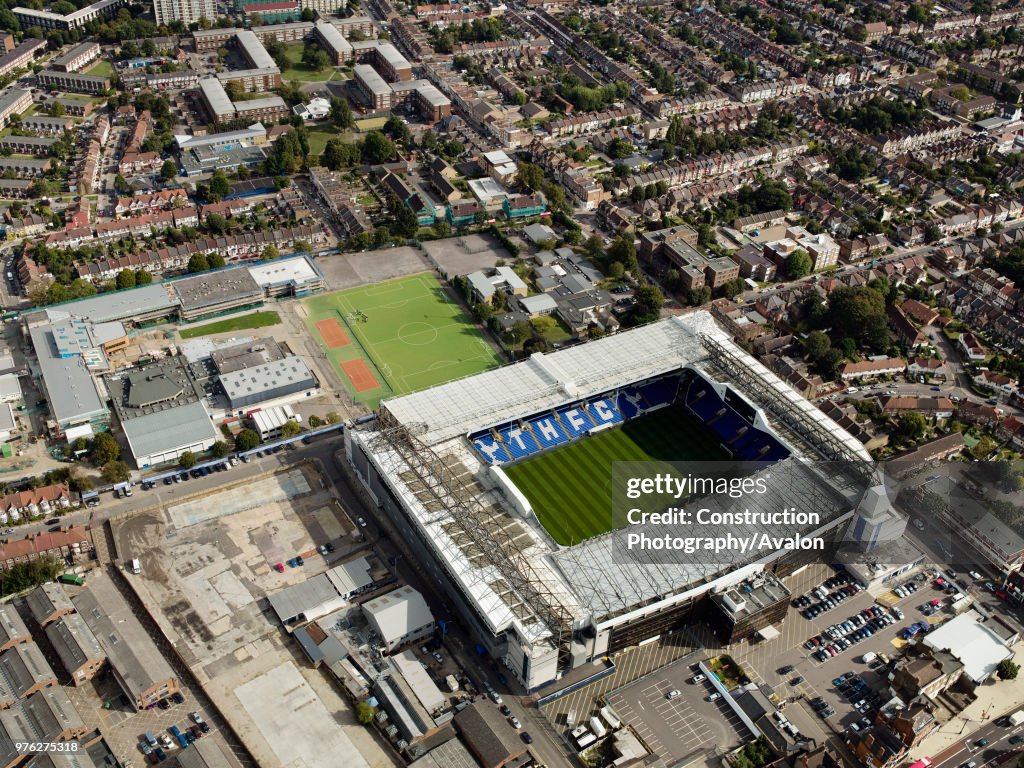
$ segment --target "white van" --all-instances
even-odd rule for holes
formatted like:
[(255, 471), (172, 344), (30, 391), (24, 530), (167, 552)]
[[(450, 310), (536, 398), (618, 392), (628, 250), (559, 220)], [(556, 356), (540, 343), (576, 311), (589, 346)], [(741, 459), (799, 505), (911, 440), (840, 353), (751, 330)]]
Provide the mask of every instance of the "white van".
[(139, 559), (132, 559), (130, 565), (130, 569), (133, 574), (141, 574), (141, 563)]

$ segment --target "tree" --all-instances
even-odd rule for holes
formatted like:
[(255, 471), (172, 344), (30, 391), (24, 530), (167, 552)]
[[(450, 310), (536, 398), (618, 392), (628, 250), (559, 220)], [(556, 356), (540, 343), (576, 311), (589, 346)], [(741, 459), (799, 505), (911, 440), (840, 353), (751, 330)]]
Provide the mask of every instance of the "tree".
[(393, 142), (381, 132), (376, 130), (371, 130), (367, 135), (362, 145), (362, 153), (364, 158), (369, 162), (377, 164), (384, 163), (392, 160), (396, 157), (397, 151)]
[(364, 725), (369, 725), (373, 720), (375, 713), (375, 708), (368, 703), (363, 701), (356, 703), (355, 712), (356, 718), (358, 722)]
[(607, 258), (612, 262), (618, 261), (629, 271), (636, 277), (639, 272), (636, 247), (631, 236), (624, 234), (620, 234), (610, 245), (607, 252)]
[(316, 428), (322, 425), (322, 421), (319, 417), (314, 414), (312, 414), (308, 417), (308, 421), (310, 428)]
[(210, 196), (218, 199), (222, 199), (230, 194), (231, 188), (227, 177), (222, 170), (218, 170), (213, 173), (208, 184)]
[(251, 429), (246, 428), (241, 430), (235, 437), (235, 449), (240, 452), (250, 451), (260, 444), (260, 435)]
[(178, 173), (177, 165), (171, 160), (166, 160), (161, 169), (161, 177), (166, 180), (170, 181), (176, 177)]
[(539, 165), (532, 163), (524, 162), (519, 165), (517, 173), (517, 180), (519, 184), (524, 190), (533, 191), (540, 189), (544, 181), (544, 171)]
[(205, 227), (210, 234), (216, 235), (220, 235), (224, 234), (228, 231), (229, 227), (227, 219), (222, 215), (214, 213), (210, 213), (205, 218)]
[(336, 127), (344, 129), (352, 128), (354, 124), (354, 120), (350, 106), (347, 100), (335, 97), (330, 100), (330, 110), (329, 117), (333, 125)]
[(831, 341), (827, 335), (821, 331), (811, 331), (803, 342), (804, 351), (812, 361), (819, 361), (831, 348)]
[(515, 323), (509, 331), (509, 335), (514, 346), (518, 346), (523, 343), (532, 336), (532, 327), (526, 320), (520, 320)]
[(193, 452), (188, 449), (180, 454), (178, 462), (179, 467), (186, 469), (192, 468), (196, 462), (196, 458)]
[(920, 439), (926, 434), (927, 424), (925, 418), (921, 413), (914, 411), (909, 411), (900, 416), (897, 428), (897, 434), (904, 438), (915, 441)]
[(288, 420), (281, 426), (281, 436), (284, 438), (290, 438), (296, 436), (301, 430), (300, 424), (296, 421), (292, 420)]
[(107, 483), (118, 483), (127, 482), (131, 477), (131, 470), (125, 462), (118, 460), (113, 460), (103, 465), (101, 469), (101, 476)]
[(136, 277), (136, 273), (130, 269), (125, 268), (119, 272), (116, 278), (116, 285), (118, 289), (134, 288), (137, 282)]
[(96, 466), (102, 466), (119, 458), (121, 451), (120, 445), (114, 437), (108, 432), (100, 432), (93, 440), (89, 455), (90, 461)]
[(635, 304), (630, 318), (634, 324), (641, 324), (651, 322), (658, 319), (664, 303), (664, 297), (660, 289), (654, 285), (641, 285), (634, 291)]
[(997, 676), (1002, 680), (1009, 681), (1017, 678), (1021, 666), (1010, 659), (1005, 659), (998, 663), (996, 670)]
[(802, 249), (796, 249), (786, 257), (784, 264), (785, 271), (790, 278), (795, 279), (801, 279), (810, 273), (812, 269), (812, 262), (810, 256), (806, 250)]
[(337, 412), (331, 411), (326, 414), (325, 419), (328, 424), (338, 424), (341, 420), (341, 416)]
[(860, 346), (879, 351), (886, 349), (889, 344), (889, 336), (884, 296), (873, 288), (866, 286), (849, 287), (841, 286), (832, 291), (829, 297), (829, 305), (827, 315), (827, 323), (831, 325), (834, 338), (850, 337)]
[(209, 269), (218, 269), (224, 267), (226, 264), (225, 260), (222, 254), (218, 252), (213, 252), (208, 257)]
[(196, 253), (191, 256), (189, 260), (187, 269), (190, 274), (194, 274), (206, 271), (210, 269), (210, 264), (205, 254), (201, 253)]
[(301, 17), (301, 21), (306, 22), (310, 22), (314, 21), (315, 17), (315, 13), (312, 8), (307, 8), (302, 9)]
[(148, 285), (152, 283), (152, 275), (144, 269), (138, 269), (135, 274), (135, 284), (140, 286), (143, 285)]
[(262, 259), (267, 261), (276, 259), (280, 256), (280, 252), (275, 245), (269, 245), (264, 248), (261, 255)]
[(394, 229), (395, 233), (404, 237), (410, 238), (415, 236), (419, 227), (419, 223), (416, 215), (408, 205), (404, 204), (399, 204), (394, 211)]
[(226, 442), (222, 440), (218, 440), (211, 446), (210, 453), (215, 458), (223, 458), (231, 453), (231, 446)]
[(310, 70), (314, 72), (319, 72), (327, 68), (331, 65), (331, 61), (326, 52), (317, 45), (313, 44), (307, 44), (303, 51), (301, 60), (303, 65)]

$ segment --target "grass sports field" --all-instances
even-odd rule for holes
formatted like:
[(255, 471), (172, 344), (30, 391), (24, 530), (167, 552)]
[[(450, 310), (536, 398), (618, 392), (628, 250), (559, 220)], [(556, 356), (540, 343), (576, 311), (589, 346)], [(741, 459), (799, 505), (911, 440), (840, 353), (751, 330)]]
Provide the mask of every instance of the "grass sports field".
[(421, 274), (363, 287), (318, 296), (304, 300), (307, 326), (355, 398), (373, 408), (384, 398), (416, 391), (493, 368), (500, 364), (500, 358), (458, 306), (448, 298), (439, 282), (431, 274)]
[(613, 461), (715, 461), (729, 458), (714, 434), (681, 407), (671, 407), (626, 423), (620, 428), (604, 431), (555, 450), (513, 465), (505, 470), (509, 478), (530, 502), (540, 522), (558, 544), (569, 545), (606, 532), (612, 528), (611, 478)]

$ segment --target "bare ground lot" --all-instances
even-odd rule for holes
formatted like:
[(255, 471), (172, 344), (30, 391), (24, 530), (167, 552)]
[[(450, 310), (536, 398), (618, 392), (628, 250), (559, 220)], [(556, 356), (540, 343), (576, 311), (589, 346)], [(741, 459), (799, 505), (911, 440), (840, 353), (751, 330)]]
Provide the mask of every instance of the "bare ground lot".
[(439, 240), (423, 242), (423, 249), (440, 270), (448, 276), (465, 275), (475, 271), (496, 266), (498, 259), (511, 260), (511, 255), (491, 235), (472, 234)]
[(330, 290), (337, 290), (375, 283), (431, 270), (430, 266), (421, 253), (414, 248), (404, 246), (388, 249), (368, 251), (364, 253), (340, 254), (317, 258), (317, 265), (323, 273)]
[[(361, 545), (351, 535), (353, 526), (330, 493), (322, 488), (316, 466), (306, 463), (199, 498), (178, 499), (147, 514), (135, 516), (112, 525), (120, 556), (141, 558), (144, 573), (129, 580), (172, 643), (261, 766), (323, 765), (320, 755), (346, 754), (353, 768), (391, 766), (392, 759), (365, 728), (357, 724), (349, 706), (318, 670), (309, 668), (298, 647), (277, 624), (265, 595), (324, 571), (328, 566), (315, 547), (330, 540), (336, 546), (334, 558), (343, 557)], [(300, 706), (303, 719), (301, 729), (280, 714), (280, 709)], [(273, 565), (302, 554), (306, 566), (277, 572)], [(289, 681), (288, 691), (277, 688), (283, 679)]]

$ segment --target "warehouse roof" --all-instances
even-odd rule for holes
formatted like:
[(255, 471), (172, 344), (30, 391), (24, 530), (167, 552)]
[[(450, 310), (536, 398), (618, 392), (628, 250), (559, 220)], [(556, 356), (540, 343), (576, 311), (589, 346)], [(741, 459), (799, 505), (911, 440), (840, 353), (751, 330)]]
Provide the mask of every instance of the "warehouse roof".
[(407, 585), (366, 602), (362, 606), (364, 613), (373, 620), (382, 638), (387, 642), (399, 639), (413, 630), (423, 627), (434, 621), (433, 616), (421, 593)]
[(133, 455), (138, 459), (176, 451), (201, 443), (209, 443), (218, 439), (218, 433), (202, 402), (194, 401), (187, 404), (132, 418), (122, 422), (122, 427)]
[(271, 393), (281, 387), (296, 384), (315, 386), (316, 381), (311, 371), (301, 358), (293, 355), (253, 367), (220, 375), (220, 381), (229, 400), (234, 401), (249, 398), (262, 393)]
[(175, 674), (147, 631), (136, 616), (134, 611), (106, 574), (98, 573), (90, 578), (88, 588), (73, 599), (73, 603), (101, 645), (123, 687), (138, 699), (156, 683), (176, 679)]

